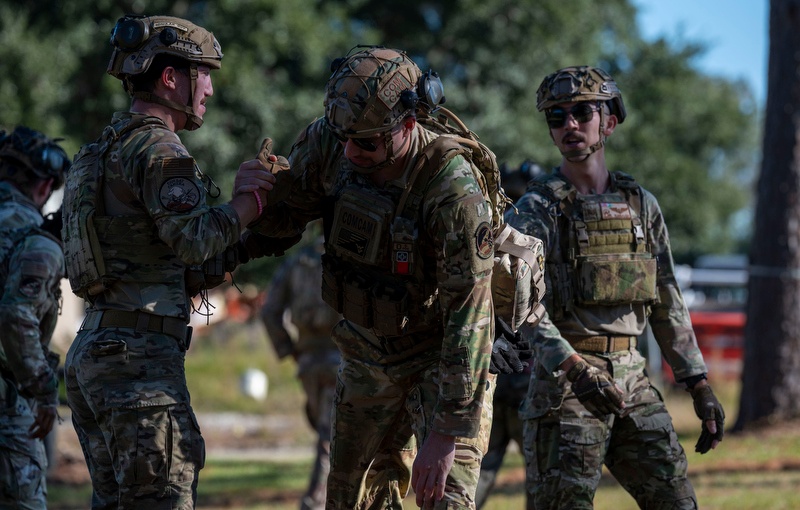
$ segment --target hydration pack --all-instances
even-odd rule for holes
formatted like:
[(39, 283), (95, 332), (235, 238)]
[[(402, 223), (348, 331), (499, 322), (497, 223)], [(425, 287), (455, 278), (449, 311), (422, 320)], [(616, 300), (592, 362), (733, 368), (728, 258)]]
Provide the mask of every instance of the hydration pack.
[[(542, 301), (545, 295), (543, 242), (537, 238), (521, 233), (504, 221), (504, 212), (512, 202), (502, 189), (499, 167), (494, 153), (453, 113), (441, 106), (429, 114), (418, 111), (417, 123), (440, 135), (424, 147), (410, 178), (409, 186), (401, 199), (392, 229), (394, 237), (401, 236), (408, 230), (408, 225), (415, 225), (424, 189), (432, 176), (450, 160), (459, 155), (469, 162), (484, 196), (492, 209), (492, 225), (494, 244), (494, 262), (492, 282), (492, 291), (496, 315), (501, 318), (515, 331), (525, 322), (534, 327), (541, 319), (545, 311)], [(403, 239), (392, 239), (397, 245)]]

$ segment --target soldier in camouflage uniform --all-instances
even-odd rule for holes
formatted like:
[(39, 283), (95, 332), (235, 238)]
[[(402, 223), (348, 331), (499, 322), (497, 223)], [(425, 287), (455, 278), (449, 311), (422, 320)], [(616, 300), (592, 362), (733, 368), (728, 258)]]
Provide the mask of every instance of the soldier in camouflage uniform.
[[(290, 155), (291, 171), (278, 175), (275, 191), (290, 187), (286, 202), (270, 208), (253, 228), (260, 236), (293, 237), (310, 221), (324, 217), (326, 237), (322, 289), (324, 299), (346, 318), (334, 328), (333, 337), (342, 354), (335, 400), (327, 508), (367, 508), (373, 503), (361, 487), (377, 454), (391, 448), (402, 425), (410, 422), (420, 447), (413, 464), (412, 482), (418, 506), (439, 508), (474, 508), (474, 495), (491, 420), (492, 377), (489, 371), (494, 319), (490, 284), (493, 261), (491, 213), (469, 164), (461, 155), (438, 165), (417, 204), (419, 222), (412, 224), (397, 220), (400, 198), (415, 169), (427, 163), (419, 154), (437, 135), (417, 124), (415, 113), (421, 101), (434, 108), (441, 100), (441, 82), (431, 73), (424, 75), (404, 52), (382, 48), (360, 49), (332, 63), (333, 74), (326, 87), (325, 117), (310, 124), (296, 140)], [(399, 508), (402, 490), (391, 504)]]
[[(484, 506), (492, 491), (509, 446), (513, 440), (521, 450), (523, 443), (523, 423), (519, 416), (519, 407), (527, 393), (531, 370), (530, 364), (526, 363), (524, 370), (519, 373), (498, 373), (493, 402), (493, 418), (488, 448), (481, 464), (480, 478), (476, 494), (476, 506), (479, 510)], [(529, 181), (543, 171), (539, 165), (527, 159), (517, 168), (511, 168), (505, 163), (500, 168), (503, 188), (510, 199), (515, 201), (523, 195)], [(529, 500), (528, 507), (533, 508)]]
[(49, 232), (41, 211), (53, 190), (60, 188), (70, 164), (66, 154), (58, 144), (41, 133), (19, 125), (12, 133), (0, 131), (0, 264), (0, 325), (3, 329), (0, 344), (0, 508), (45, 509), (47, 460), (43, 440), (51, 430), (57, 416), (58, 384), (55, 372), (59, 356), (48, 349), (58, 316), (61, 296), (60, 282), (65, 273), (63, 256), (60, 240)]
[(544, 111), (552, 140), (563, 155), (561, 165), (550, 174), (536, 178), (516, 205), (520, 214), (509, 213), (506, 219), (520, 230), (545, 241), (548, 316), (536, 327), (535, 362), (528, 394), (522, 406), (528, 491), (532, 494), (536, 509), (591, 509), (603, 464), (644, 509), (696, 509), (696, 495), (687, 477), (687, 461), (660, 393), (652, 386), (645, 372), (645, 361), (635, 345), (648, 320), (659, 345), (677, 380), (686, 383), (703, 427), (695, 450), (704, 454), (723, 438), (724, 413), (706, 380), (706, 369), (676, 280), (665, 220), (654, 196), (621, 172), (610, 173), (605, 165), (604, 142), (625, 119), (626, 112), (617, 85), (605, 71), (591, 67), (569, 67), (546, 76), (538, 91), (537, 110)]
[[(142, 17), (125, 16), (118, 21), (112, 34), (113, 53), (107, 72), (122, 80), (132, 99), (130, 111), (116, 113), (98, 143), (85, 145), (76, 157), (66, 186), (63, 230), (68, 274), (74, 292), (88, 301), (87, 315), (68, 353), (65, 366), (68, 403), (92, 479), (94, 509), (193, 509), (199, 471), (204, 465), (205, 449), (186, 386), (184, 360), (191, 336), (189, 321), (192, 295), (217, 283), (219, 265), (204, 262), (222, 260), (219, 255), (233, 253), (244, 226), (256, 218), (266, 197), (234, 189), (232, 201), (216, 207), (207, 206), (205, 190), (214, 186), (198, 167), (176, 134), (180, 130), (200, 127), (207, 99), (212, 95), (211, 70), (220, 68), (222, 52), (213, 34), (186, 20), (164, 16)], [(244, 162), (238, 170), (256, 180), (269, 177), (260, 160)]]
[[(321, 256), (324, 251), (322, 236), (283, 262), (274, 275), (266, 292), (266, 299), (260, 315), (279, 359), (291, 356), (298, 365), (298, 374), (307, 398), (305, 409), (309, 423), (317, 433), (316, 457), (308, 488), (301, 502), (300, 510), (318, 510), (324, 508), (329, 464), (331, 424), (330, 418), (340, 354), (331, 337), (331, 331), (341, 316), (323, 301), (320, 292), (322, 280)], [(285, 320), (291, 324), (291, 332)]]

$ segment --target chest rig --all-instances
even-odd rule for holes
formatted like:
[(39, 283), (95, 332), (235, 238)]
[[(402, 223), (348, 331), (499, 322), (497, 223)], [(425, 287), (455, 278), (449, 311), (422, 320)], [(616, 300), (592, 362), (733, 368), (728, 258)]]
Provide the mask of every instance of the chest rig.
[(576, 305), (592, 305), (611, 306), (623, 304), (651, 304), (657, 300), (656, 278), (657, 274), (657, 261), (652, 252), (642, 205), (642, 190), (630, 176), (617, 171), (613, 176), (614, 190), (600, 195), (579, 195), (574, 187), (556, 175), (551, 175), (532, 185), (557, 203), (557, 227), (553, 250), (547, 260), (546, 271), (552, 283), (554, 318), (559, 319)]
[[(323, 264), (322, 296), (325, 301), (348, 320), (363, 327), (372, 328), (386, 337), (399, 336), (440, 327), (441, 319), (437, 298), (435, 268), (425, 268), (422, 263), (423, 244), (415, 221), (401, 215), (405, 201), (401, 198), (402, 190), (398, 188), (378, 189), (351, 173), (351, 177), (334, 197), (331, 214), (326, 214), (326, 251), (322, 258)], [(415, 201), (413, 207), (421, 207), (421, 201)]]

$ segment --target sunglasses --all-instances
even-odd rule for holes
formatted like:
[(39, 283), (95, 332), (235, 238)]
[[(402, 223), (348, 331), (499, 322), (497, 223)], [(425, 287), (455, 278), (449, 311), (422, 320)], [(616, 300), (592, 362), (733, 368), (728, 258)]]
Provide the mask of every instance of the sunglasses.
[(592, 120), (594, 112), (600, 109), (588, 102), (581, 102), (567, 110), (561, 107), (557, 107), (546, 110), (545, 114), (547, 123), (549, 127), (554, 129), (561, 128), (566, 124), (569, 114), (579, 123), (583, 124)]
[(352, 141), (359, 148), (367, 152), (375, 152), (379, 146), (377, 140), (381, 137), (361, 138), (353, 138), (345, 136), (336, 130), (330, 129), (339, 142), (346, 144), (348, 140)]

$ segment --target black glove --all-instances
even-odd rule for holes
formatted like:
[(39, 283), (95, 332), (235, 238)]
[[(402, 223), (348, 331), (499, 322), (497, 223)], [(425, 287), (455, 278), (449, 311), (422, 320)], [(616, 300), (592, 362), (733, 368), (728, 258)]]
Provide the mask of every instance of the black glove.
[(270, 237), (259, 234), (250, 230), (246, 230), (242, 235), (241, 240), (236, 245), (240, 264), (244, 263), (252, 259), (267, 256), (281, 256), (290, 248), (299, 242), (302, 238), (301, 234), (292, 237), (282, 238)]
[(572, 384), (572, 389), (579, 400), (596, 418), (603, 419), (613, 412), (621, 417), (624, 400), (622, 392), (618, 389), (609, 373), (591, 365), (582, 359), (574, 364), (566, 374), (567, 378)]
[[(710, 386), (706, 384), (705, 385), (688, 389), (693, 399), (694, 407), (697, 416), (702, 422), (702, 432), (695, 447), (695, 451), (702, 454), (707, 453), (711, 448), (714, 441), (722, 441), (724, 433), (724, 427), (725, 413), (720, 403), (714, 394)], [(717, 431), (714, 435), (707, 428), (706, 421), (715, 420)]]
[(529, 364), (525, 361), (532, 357), (533, 353), (529, 341), (525, 340), (519, 331), (515, 332), (498, 316), (496, 320), (495, 339), (493, 343), (490, 365), (490, 373), (495, 374), (501, 373), (506, 374), (521, 373)]

